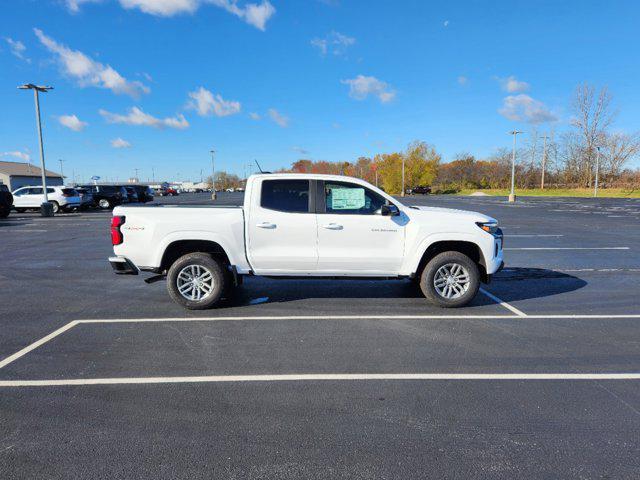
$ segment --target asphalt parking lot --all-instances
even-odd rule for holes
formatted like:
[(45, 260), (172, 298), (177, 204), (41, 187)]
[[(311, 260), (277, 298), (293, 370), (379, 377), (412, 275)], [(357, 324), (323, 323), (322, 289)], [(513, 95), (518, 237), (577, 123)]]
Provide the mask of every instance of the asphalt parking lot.
[[(85, 212), (46, 219), (32, 213), (14, 214), (0, 222), (0, 468), (3, 478), (261, 478), (583, 478), (639, 478), (640, 466), (640, 199), (522, 199), (512, 206), (499, 197), (407, 197), (406, 203), (476, 210), (497, 217), (504, 228), (507, 266), (467, 309), (443, 310), (429, 305), (410, 281), (340, 281), (247, 279), (235, 297), (219, 309), (188, 313), (169, 299), (163, 282), (147, 285), (138, 277), (115, 277), (106, 259), (111, 253), (108, 212)], [(162, 203), (204, 203), (207, 194), (158, 199)], [(240, 194), (221, 194), (219, 204), (239, 203)]]

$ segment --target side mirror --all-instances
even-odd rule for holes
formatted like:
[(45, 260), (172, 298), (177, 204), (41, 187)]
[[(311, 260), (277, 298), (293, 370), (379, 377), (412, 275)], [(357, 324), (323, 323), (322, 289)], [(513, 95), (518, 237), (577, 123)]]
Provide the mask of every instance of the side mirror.
[(400, 215), (400, 212), (397, 206), (392, 204), (388, 204), (390, 205), (383, 205), (381, 208), (381, 215), (384, 216), (396, 216)]

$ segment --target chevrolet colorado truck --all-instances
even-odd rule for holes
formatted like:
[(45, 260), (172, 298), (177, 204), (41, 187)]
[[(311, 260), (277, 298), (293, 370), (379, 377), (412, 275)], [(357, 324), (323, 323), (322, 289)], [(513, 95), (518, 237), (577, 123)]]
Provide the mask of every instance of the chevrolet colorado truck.
[(168, 291), (172, 299), (188, 309), (212, 308), (248, 275), (275, 277), (376, 278), (413, 278), (429, 301), (442, 307), (459, 307), (468, 304), (477, 293), (481, 282), (487, 282), (503, 265), (503, 236), (496, 220), (480, 213), (442, 208), (404, 205), (392, 196), (360, 179), (341, 176), (306, 174), (258, 174), (248, 178), (243, 207), (196, 205), (118, 206), (113, 211), (111, 235), (115, 256), (108, 259), (117, 274), (137, 274), (142, 271), (157, 273), (153, 279), (166, 278)]

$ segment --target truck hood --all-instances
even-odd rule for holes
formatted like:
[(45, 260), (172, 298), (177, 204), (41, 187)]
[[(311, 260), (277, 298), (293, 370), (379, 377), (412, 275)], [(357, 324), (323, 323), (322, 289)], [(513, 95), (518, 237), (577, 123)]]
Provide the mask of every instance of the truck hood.
[(495, 222), (495, 219), (487, 215), (478, 212), (455, 209), (437, 207), (417, 206), (406, 207), (410, 210), (408, 211), (419, 212), (424, 212), (433, 215), (440, 216), (449, 220), (458, 220), (476, 222)]

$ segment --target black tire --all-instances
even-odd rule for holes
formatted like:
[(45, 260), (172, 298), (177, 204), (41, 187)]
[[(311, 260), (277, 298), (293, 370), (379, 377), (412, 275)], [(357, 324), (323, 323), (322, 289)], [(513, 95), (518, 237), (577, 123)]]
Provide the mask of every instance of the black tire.
[(50, 203), (52, 204), (53, 208), (53, 214), (62, 213), (61, 209), (59, 205), (56, 201), (51, 201)]
[(10, 207), (0, 207), (0, 218), (6, 218), (9, 216), (10, 212)]
[[(209, 254), (198, 252), (183, 255), (173, 263), (169, 269), (167, 276), (167, 290), (172, 299), (177, 303), (190, 310), (199, 310), (211, 308), (218, 303), (229, 288), (229, 275), (223, 263)], [(211, 274), (212, 280), (212, 290), (199, 300), (186, 298), (179, 290), (178, 281), (179, 274), (186, 268), (191, 267), (198, 267)], [(187, 295), (191, 292), (187, 291)]]
[[(475, 262), (465, 255), (456, 251), (448, 251), (437, 255), (427, 263), (420, 276), (420, 288), (427, 299), (432, 303), (441, 307), (448, 308), (454, 308), (464, 306), (471, 302), (476, 295), (480, 286), (480, 273)], [(434, 278), (439, 269), (450, 264), (458, 265), (466, 269), (468, 276), (468, 287), (460, 293), (456, 292), (454, 298), (447, 298), (437, 290), (434, 284)]]

